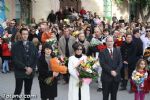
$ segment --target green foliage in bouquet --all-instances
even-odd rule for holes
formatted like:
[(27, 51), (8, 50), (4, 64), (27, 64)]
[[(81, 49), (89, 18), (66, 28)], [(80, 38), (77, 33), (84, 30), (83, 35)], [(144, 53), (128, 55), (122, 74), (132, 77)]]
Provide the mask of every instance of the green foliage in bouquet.
[(44, 80), (44, 81), (46, 84), (51, 86), (53, 84), (54, 78), (55, 77), (49, 77)]
[(93, 66), (96, 62), (98, 60), (96, 60), (92, 57), (88, 57), (86, 62), (81, 63), (79, 66), (78, 68), (77, 66), (77, 70), (79, 73), (79, 78), (91, 78), (92, 80), (96, 80), (98, 76), (98, 71), (97, 73), (96, 69), (93, 68)]

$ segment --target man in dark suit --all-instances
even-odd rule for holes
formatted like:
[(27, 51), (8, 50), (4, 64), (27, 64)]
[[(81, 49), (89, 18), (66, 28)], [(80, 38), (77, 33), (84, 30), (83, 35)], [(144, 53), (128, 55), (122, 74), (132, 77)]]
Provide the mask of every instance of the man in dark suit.
[[(21, 93), (22, 87), (24, 82), (25, 95), (29, 95), (31, 94), (31, 90), (33, 78), (35, 70), (33, 69), (35, 69), (38, 55), (37, 55), (38, 53), (36, 48), (33, 43), (28, 41), (27, 38), (28, 40), (28, 36), (29, 34), (28, 29), (24, 28), (23, 27), (20, 31), (20, 33), (22, 37), (22, 41), (17, 41), (12, 47), (12, 55), (14, 67), (15, 79), (16, 85), (14, 95), (20, 95)], [(15, 98), (13, 99), (15, 100), (19, 100), (19, 98), (17, 97)], [(25, 98), (25, 100), (30, 100), (30, 98)]]
[(120, 77), (120, 70), (122, 66), (122, 59), (120, 51), (118, 48), (113, 48), (113, 46), (114, 42), (113, 37), (109, 36), (106, 38), (106, 42), (107, 48), (102, 52), (100, 52), (99, 59), (100, 59), (100, 63), (102, 68), (102, 73), (101, 77), (102, 85), (103, 92), (102, 90), (103, 96), (103, 100), (108, 100), (109, 98), (109, 92), (111, 95), (111, 100), (116, 100), (117, 98), (117, 93), (119, 85)]

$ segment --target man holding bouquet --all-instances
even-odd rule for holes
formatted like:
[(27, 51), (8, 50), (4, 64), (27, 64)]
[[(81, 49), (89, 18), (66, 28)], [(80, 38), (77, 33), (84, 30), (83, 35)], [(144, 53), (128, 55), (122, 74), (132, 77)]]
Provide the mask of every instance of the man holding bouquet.
[(120, 51), (118, 48), (114, 48), (113, 45), (114, 45), (114, 41), (112, 36), (108, 36), (106, 39), (106, 44), (107, 48), (102, 52), (100, 52), (99, 58), (102, 69), (102, 73), (101, 78), (103, 90), (102, 92), (103, 94), (103, 100), (108, 100), (109, 96), (109, 92), (111, 95), (111, 100), (117, 100), (117, 94), (120, 78), (120, 70), (122, 66), (122, 59)]

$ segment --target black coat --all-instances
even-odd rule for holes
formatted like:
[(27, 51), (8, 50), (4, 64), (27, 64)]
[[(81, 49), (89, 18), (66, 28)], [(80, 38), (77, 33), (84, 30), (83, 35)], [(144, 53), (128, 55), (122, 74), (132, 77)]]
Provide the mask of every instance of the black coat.
[[(14, 67), (15, 77), (18, 78), (33, 78), (35, 70), (34, 72), (34, 70), (36, 66), (37, 65), (37, 61), (38, 53), (36, 48), (32, 42), (28, 42), (28, 47), (29, 49), (27, 53), (23, 45), (23, 42), (21, 41), (17, 41), (19, 42), (14, 43), (12, 47), (12, 56)], [(30, 75), (28, 75), (24, 72), (26, 72), (25, 67), (31, 67), (33, 70), (32, 74)]]
[[(117, 48), (113, 48), (113, 60), (110, 56), (110, 54), (108, 50), (109, 49), (105, 49), (102, 53), (101, 51), (99, 57), (100, 58), (100, 62), (102, 69), (101, 81), (104, 82), (111, 82), (116, 81), (114, 82), (119, 82), (121, 77), (120, 75), (120, 71), (122, 66), (122, 59), (120, 50)], [(111, 73), (112, 70), (115, 70), (117, 72), (117, 76), (115, 77), (112, 76)]]
[(135, 43), (137, 50), (136, 55), (138, 58), (136, 59), (140, 59), (142, 57), (143, 53), (143, 43), (141, 39), (139, 38), (137, 38), (133, 37), (133, 42)]
[(31, 34), (30, 32), (28, 39), (30, 41), (34, 40), (32, 39), (34, 38), (38, 38), (38, 35), (36, 34)]
[(136, 64), (139, 58), (140, 58), (139, 55), (141, 54), (138, 54), (139, 52), (136, 46), (135, 42), (132, 41), (131, 43), (123, 42), (122, 46), (121, 47), (121, 52), (123, 61), (127, 61), (128, 62), (127, 66), (126, 64), (123, 64), (125, 69), (125, 67), (128, 67), (128, 77), (131, 78), (132, 74), (132, 73), (135, 69)]
[(50, 13), (47, 18), (47, 21), (54, 23), (56, 22), (56, 15), (52, 13)]
[(129, 43), (125, 42), (124, 41), (121, 47), (122, 60), (125, 61), (129, 62), (128, 63), (128, 67), (131, 68), (131, 66), (133, 70), (134, 69), (133, 66), (134, 68), (137, 61), (139, 58), (140, 57), (136, 55), (138, 55), (137, 52), (137, 48), (135, 43), (133, 42)]
[(53, 74), (53, 72), (48, 70), (50, 69), (49, 68), (47, 63), (45, 59), (45, 56), (43, 55), (42, 54), (38, 61), (38, 65), (39, 77), (38, 76), (40, 88), (41, 94), (41, 98), (50, 98), (57, 97), (57, 80), (55, 77), (52, 84), (51, 85), (47, 85), (44, 81), (45, 79), (52, 76)]

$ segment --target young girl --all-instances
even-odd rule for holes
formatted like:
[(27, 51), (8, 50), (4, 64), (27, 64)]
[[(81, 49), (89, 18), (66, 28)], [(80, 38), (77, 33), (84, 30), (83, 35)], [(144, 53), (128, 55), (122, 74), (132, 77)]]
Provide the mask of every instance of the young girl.
[(3, 65), (3, 69), (2, 73), (6, 73), (9, 72), (9, 61), (11, 58), (11, 49), (10, 51), (11, 47), (11, 44), (7, 43), (7, 40), (5, 39), (3, 39), (2, 48), (2, 55), (3, 63), (2, 67)]
[(140, 59), (137, 63), (136, 68), (133, 72), (132, 75), (131, 88), (134, 93), (135, 91), (135, 100), (144, 100), (145, 96), (145, 93), (149, 92), (148, 91), (147, 86), (148, 88), (147, 79), (148, 74), (146, 69), (147, 65), (147, 64), (146, 60), (142, 59)]

